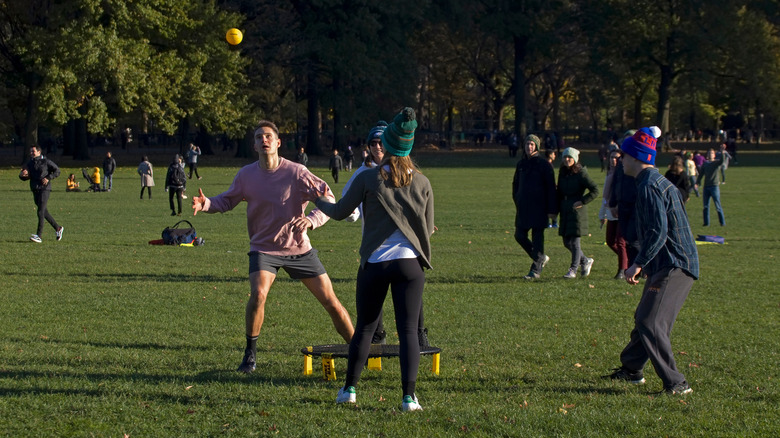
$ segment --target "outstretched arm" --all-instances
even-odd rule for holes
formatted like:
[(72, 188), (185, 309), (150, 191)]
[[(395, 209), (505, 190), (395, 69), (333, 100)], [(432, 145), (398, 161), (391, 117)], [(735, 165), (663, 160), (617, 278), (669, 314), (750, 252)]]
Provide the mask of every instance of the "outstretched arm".
[(207, 199), (204, 194), (201, 188), (199, 188), (199, 192), (198, 196), (194, 196), (192, 199), (193, 217), (200, 211), (204, 210)]

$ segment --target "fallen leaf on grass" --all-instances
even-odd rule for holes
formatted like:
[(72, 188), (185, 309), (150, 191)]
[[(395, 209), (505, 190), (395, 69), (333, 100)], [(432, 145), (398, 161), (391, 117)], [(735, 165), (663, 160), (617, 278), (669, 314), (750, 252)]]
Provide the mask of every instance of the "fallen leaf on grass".
[(193, 414), (196, 412), (192, 409), (188, 409), (186, 413), (189, 414)]
[(579, 363), (575, 363), (574, 366), (574, 367), (578, 367), (579, 368), (583, 366)]
[(379, 401), (382, 402), (386, 401), (386, 400), (383, 396), (379, 396)]
[(564, 414), (565, 416), (568, 412), (567, 410), (562, 408), (558, 408), (557, 412)]
[(589, 288), (591, 288), (591, 289), (595, 288), (595, 285), (591, 284), (589, 284)]
[(678, 354), (683, 355), (687, 355), (688, 353), (684, 351), (679, 351)]
[(570, 409), (575, 407), (575, 404), (564, 404), (561, 406), (565, 409)]
[(194, 385), (190, 385), (190, 386), (185, 387), (185, 390), (187, 390), (191, 389)]
[(696, 363), (691, 362), (688, 366), (694, 368), (700, 368), (700, 365)]

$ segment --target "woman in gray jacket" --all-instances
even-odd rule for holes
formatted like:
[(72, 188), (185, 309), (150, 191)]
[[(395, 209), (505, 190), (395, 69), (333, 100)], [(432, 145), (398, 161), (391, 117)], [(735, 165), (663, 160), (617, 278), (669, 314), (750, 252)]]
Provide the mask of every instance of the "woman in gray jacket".
[(327, 215), (338, 220), (346, 219), (362, 202), (364, 221), (372, 225), (364, 229), (360, 252), (361, 261), (357, 279), (357, 320), (355, 333), (350, 344), (345, 385), (339, 391), (336, 403), (356, 403), (356, 386), (368, 357), (371, 339), (377, 325), (387, 291), (390, 286), (396, 317), (396, 325), (400, 340), (400, 355), (402, 386), (402, 411), (422, 410), (415, 394), (416, 381), (419, 364), (418, 322), (425, 279), (424, 268), (430, 268), (430, 236), (433, 232), (433, 194), (429, 180), (414, 166), (408, 155), (412, 149), (417, 122), (412, 108), (404, 108), (382, 134), (382, 143), (385, 149), (385, 157), (378, 167), (366, 170), (356, 177), (347, 192), (338, 203), (332, 204), (322, 195), (314, 203)]

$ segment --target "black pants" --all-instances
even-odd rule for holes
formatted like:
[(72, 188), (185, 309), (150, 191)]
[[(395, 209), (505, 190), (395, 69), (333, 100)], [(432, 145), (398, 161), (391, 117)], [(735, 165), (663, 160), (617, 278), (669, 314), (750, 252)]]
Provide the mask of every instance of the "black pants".
[(635, 312), (635, 326), (631, 333), (629, 342), (620, 355), (622, 365), (629, 370), (642, 370), (648, 360), (652, 362), (654, 369), (667, 389), (685, 381), (684, 375), (677, 370), (670, 340), (671, 332), (675, 321), (694, 283), (694, 278), (678, 268), (666, 268), (648, 277), (639, 303)]
[(419, 317), (425, 280), (425, 273), (417, 259), (399, 259), (380, 263), (367, 263), (358, 271), (356, 299), (357, 320), (354, 334), (349, 347), (349, 355), (345, 386), (356, 386), (368, 357), (372, 336), (376, 328), (387, 292), (390, 286), (395, 313), (396, 328), (400, 338), (400, 360), (403, 395), (414, 395), (415, 388), (420, 359), (420, 351), (417, 333)]
[(44, 225), (44, 220), (48, 222), (55, 230), (58, 230), (60, 227), (48, 211), (47, 206), (51, 191), (49, 190), (34, 190), (33, 192), (35, 204), (37, 208), (38, 223), (36, 235), (41, 236)]
[(168, 192), (169, 194), (169, 200), (170, 208), (172, 212), (176, 212), (174, 205), (174, 197), (175, 195), (177, 200), (178, 206), (178, 213), (181, 214), (182, 210), (182, 197), (184, 189), (183, 187), (176, 188), (170, 187)]
[(145, 188), (147, 189), (148, 193), (148, 198), (151, 199), (151, 186), (142, 186), (140, 194), (140, 199), (143, 199), (143, 193)]
[(197, 167), (197, 162), (193, 162), (189, 163), (189, 165), (190, 170), (189, 171), (189, 175), (188, 179), (192, 179), (193, 173), (194, 172), (196, 177), (199, 178), (200, 178), (198, 172)]
[(339, 177), (339, 169), (332, 169), (332, 175), (334, 179), (335, 183), (338, 183)]
[[(533, 261), (530, 270), (534, 273), (541, 274), (545, 257), (544, 250), (544, 235), (545, 227), (540, 228), (524, 229), (516, 229), (515, 234), (515, 239)], [(529, 240), (528, 236), (529, 230), (531, 233), (531, 239)]]

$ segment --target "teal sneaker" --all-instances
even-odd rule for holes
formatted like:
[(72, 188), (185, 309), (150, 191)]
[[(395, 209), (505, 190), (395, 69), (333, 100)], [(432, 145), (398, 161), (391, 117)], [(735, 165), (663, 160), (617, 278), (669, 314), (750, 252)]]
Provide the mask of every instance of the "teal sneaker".
[(423, 410), (422, 406), (420, 405), (416, 396), (405, 395), (403, 398), (402, 407), (402, 411), (406, 412), (413, 411)]
[(350, 386), (348, 387), (343, 387), (339, 389), (337, 396), (336, 403), (338, 404), (347, 403), (356, 404), (356, 390), (354, 386)]

